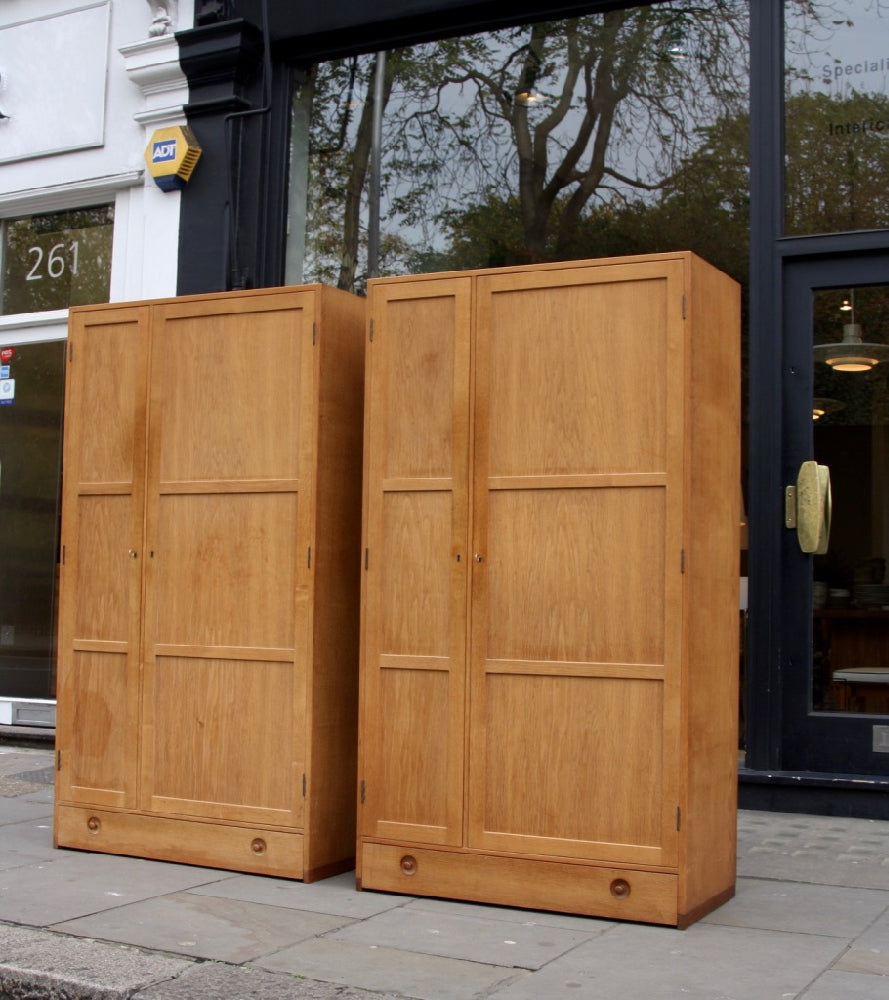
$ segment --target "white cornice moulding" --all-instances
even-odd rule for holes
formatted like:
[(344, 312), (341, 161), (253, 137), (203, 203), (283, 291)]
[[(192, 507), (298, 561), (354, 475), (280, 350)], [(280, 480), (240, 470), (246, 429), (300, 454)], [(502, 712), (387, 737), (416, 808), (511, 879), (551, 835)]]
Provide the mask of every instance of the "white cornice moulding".
[(119, 50), (124, 59), (126, 72), (131, 81), (140, 88), (145, 102), (145, 107), (134, 113), (135, 120), (145, 127), (163, 122), (173, 122), (184, 117), (183, 106), (188, 98), (188, 82), (179, 64), (179, 47), (174, 35), (161, 35), (122, 46)]
[(37, 211), (46, 212), (86, 206), (113, 199), (117, 192), (143, 184), (144, 171), (140, 169), (111, 175), (60, 184), (9, 192), (0, 194), (0, 214), (7, 217), (16, 213)]

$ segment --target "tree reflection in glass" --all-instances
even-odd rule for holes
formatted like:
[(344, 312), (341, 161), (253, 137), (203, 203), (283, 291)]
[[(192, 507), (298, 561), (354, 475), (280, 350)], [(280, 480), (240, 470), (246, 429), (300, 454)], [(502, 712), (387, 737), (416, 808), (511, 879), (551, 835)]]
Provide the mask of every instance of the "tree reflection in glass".
[[(455, 38), (388, 52), (385, 63), (382, 171), (383, 181), (381, 260), (383, 273), (500, 265), (668, 249), (694, 249), (742, 279), (746, 273), (748, 196), (747, 111), (747, 0), (722, 0), (704, 5), (683, 0)], [(310, 113), (304, 276), (359, 290), (364, 285), (365, 194), (371, 143), (371, 105), (376, 61), (370, 54), (316, 66), (297, 90), (295, 105)]]

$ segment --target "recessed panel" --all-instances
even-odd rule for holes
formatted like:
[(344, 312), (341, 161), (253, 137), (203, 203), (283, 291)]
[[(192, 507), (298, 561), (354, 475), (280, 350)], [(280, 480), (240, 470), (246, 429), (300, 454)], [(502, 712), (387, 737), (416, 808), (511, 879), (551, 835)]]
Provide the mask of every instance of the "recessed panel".
[(571, 841), (620, 843), (655, 847), (661, 843), (663, 753), (662, 682), (590, 677), (556, 677), (492, 674), (486, 680), (487, 705), (485, 738), (484, 830), (490, 832)]
[(296, 568), (294, 564), (293, 538), (296, 531), (297, 498), (295, 494), (257, 494), (162, 495), (159, 500), (157, 547), (150, 557), (155, 574), (155, 620), (149, 633), (157, 643), (293, 648), (294, 640)]
[(293, 663), (169, 657), (156, 658), (153, 691), (153, 795), (162, 798), (273, 809), (291, 809), (294, 711)]
[(383, 559), (380, 608), (382, 618), (381, 653), (451, 656), (450, 637), (452, 499), (451, 492), (424, 492), (385, 493), (383, 497), (383, 548), (379, 557)]
[(299, 454), (299, 391), (302, 312), (297, 309), (177, 318), (168, 318), (156, 336), (152, 360), (153, 395), (161, 420), (159, 476), (162, 483), (187, 480), (297, 478)]
[(639, 280), (496, 292), (491, 298), (490, 371), (486, 389), (490, 398), (490, 475), (587, 474), (625, 472), (663, 472), (666, 460), (666, 281)]
[(65, 766), (72, 769), (66, 780), (69, 787), (89, 788), (123, 792), (126, 786), (125, 768), (128, 752), (133, 749), (127, 746), (127, 656), (123, 654), (75, 652), (72, 656), (72, 674), (65, 692), (71, 752), (65, 755)]
[(385, 332), (388, 363), (384, 371), (386, 407), (384, 477), (449, 477), (453, 474), (455, 301), (449, 296), (388, 302), (385, 315)]
[(379, 729), (381, 740), (379, 751), (380, 779), (373, 792), (379, 797), (375, 811), (379, 821), (445, 828), (448, 820), (447, 805), (449, 694), (449, 675), (445, 672), (430, 670), (384, 669), (381, 673), (380, 703), (383, 714)]
[(139, 368), (142, 352), (137, 345), (137, 339), (146, 335), (144, 328), (135, 322), (90, 325), (86, 330), (86, 336), (76, 344), (78, 371), (76, 411), (72, 410), (70, 415), (76, 424), (76, 439), (79, 444), (79, 462), (78, 473), (80, 483), (132, 483), (134, 475), (141, 474), (141, 465), (136, 471), (133, 464), (142, 458), (135, 454), (135, 414), (140, 411), (145, 388), (139, 381)]
[(663, 488), (497, 490), (489, 492), (488, 577), (488, 658), (493, 659), (661, 664), (664, 659), (664, 566), (665, 492)]
[(82, 496), (78, 503), (76, 602), (75, 638), (100, 640), (127, 641), (129, 637), (129, 612), (130, 576), (133, 571), (131, 524), (132, 498), (125, 495), (113, 496)]

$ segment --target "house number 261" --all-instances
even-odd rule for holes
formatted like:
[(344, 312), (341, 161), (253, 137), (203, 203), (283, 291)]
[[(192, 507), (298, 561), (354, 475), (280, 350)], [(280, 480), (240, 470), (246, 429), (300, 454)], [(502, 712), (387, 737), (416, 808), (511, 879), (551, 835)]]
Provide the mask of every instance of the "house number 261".
[[(42, 247), (34, 246), (28, 249), (28, 254), (34, 256), (34, 262), (26, 277), (28, 281), (42, 280), (46, 275), (54, 279), (61, 277), (65, 271), (67, 262), (65, 254), (66, 248), (66, 243), (58, 243), (51, 248), (47, 254)], [(71, 255), (70, 268), (72, 274), (77, 274), (78, 266), (78, 242), (74, 241), (67, 245)]]

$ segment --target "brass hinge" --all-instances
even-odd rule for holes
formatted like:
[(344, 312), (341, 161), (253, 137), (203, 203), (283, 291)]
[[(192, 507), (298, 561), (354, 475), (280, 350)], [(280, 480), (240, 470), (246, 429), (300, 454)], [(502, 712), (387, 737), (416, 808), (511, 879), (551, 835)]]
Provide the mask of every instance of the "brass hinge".
[(681, 573), (685, 574), (686, 564), (685, 548), (681, 548), (681, 556), (680, 563)]
[(366, 788), (364, 779), (362, 779), (360, 783), (360, 803), (363, 805), (365, 802)]
[(364, 568), (366, 572), (369, 567), (369, 549), (365, 547), (364, 560)]
[(687, 310), (687, 300), (685, 295), (683, 295), (682, 302), (682, 318), (686, 320)]
[(317, 323), (313, 322), (313, 347), (316, 343), (316, 324)]
[(369, 322), (369, 338), (370, 342), (373, 342), (374, 332), (374, 321), (372, 317)]
[(66, 548), (63, 543), (61, 554), (61, 563), (64, 567), (66, 560)]
[(305, 799), (307, 790), (307, 780), (306, 775), (307, 774), (303, 773), (302, 778), (302, 794)]
[(311, 569), (312, 559), (312, 552), (311, 547), (312, 546), (308, 547), (308, 556), (307, 561), (308, 569)]
[(677, 805), (676, 826), (677, 832), (681, 830), (681, 807)]
[(73, 359), (73, 344), (69, 340), (68, 349), (68, 359), (70, 363)]
[(61, 762), (62, 758), (62, 754), (61, 750), (56, 750), (56, 770), (61, 772), (62, 766)]

